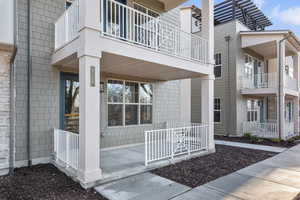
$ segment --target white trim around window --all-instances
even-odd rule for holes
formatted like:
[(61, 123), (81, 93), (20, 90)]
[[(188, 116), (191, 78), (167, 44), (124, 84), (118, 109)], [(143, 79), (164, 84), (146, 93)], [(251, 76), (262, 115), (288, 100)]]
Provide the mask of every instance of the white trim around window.
[[(107, 125), (109, 128), (138, 126), (149, 125), (153, 125), (153, 86), (151, 83), (134, 81), (128, 80), (124, 80), (109, 78), (107, 81), (107, 93)], [(114, 87), (114, 91), (113, 91), (111, 87)], [(113, 84), (110, 87), (109, 84)], [(127, 113), (131, 111), (133, 113)], [(125, 109), (128, 108), (128, 110)], [(115, 117), (115, 119), (112, 118)]]
[[(215, 62), (214, 71), (215, 79), (222, 79), (223, 75), (223, 71), (222, 58), (222, 53), (220, 52), (216, 52), (215, 55)], [(220, 68), (220, 76), (216, 76), (215, 69), (216, 68), (220, 67), (218, 68)]]
[[(220, 97), (215, 97), (214, 100), (214, 123), (217, 124), (221, 124), (222, 122), (222, 102)], [(216, 121), (215, 113), (218, 112), (219, 114), (219, 121)]]

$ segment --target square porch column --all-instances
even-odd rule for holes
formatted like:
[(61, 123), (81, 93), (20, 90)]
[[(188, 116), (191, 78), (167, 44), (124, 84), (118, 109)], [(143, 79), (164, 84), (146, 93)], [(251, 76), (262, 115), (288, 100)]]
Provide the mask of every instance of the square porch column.
[(102, 174), (100, 167), (100, 58), (91, 56), (85, 55), (79, 58), (79, 90), (80, 102), (79, 111), (80, 115), (79, 122), (79, 166), (78, 175), (79, 179), (83, 185), (87, 184), (100, 179)]
[(294, 133), (297, 135), (299, 135), (299, 97), (295, 97), (294, 100), (293, 113), (294, 117), (293, 115), (294, 123)]
[(208, 58), (207, 59), (207, 63), (214, 64), (214, 0), (201, 0), (202, 2), (202, 10), (201, 8), (202, 14), (202, 37), (203, 37), (208, 41), (208, 45), (207, 50), (208, 50), (207, 54)]
[(285, 40), (280, 40), (282, 41), (277, 41), (277, 75), (279, 82), (278, 80), (277, 97), (277, 124), (279, 133), (279, 137), (280, 139), (284, 139), (286, 134), (285, 131), (285, 89), (284, 91), (285, 83)]
[(209, 125), (209, 147), (209, 151), (213, 152), (215, 151), (214, 134), (214, 81), (215, 79), (214, 75), (207, 75), (201, 79), (201, 122)]
[[(295, 132), (298, 136), (299, 134), (299, 97), (295, 97), (294, 100), (294, 122)], [(297, 80), (297, 87), (299, 91), (299, 57), (298, 53), (292, 57), (293, 59), (294, 78)]]

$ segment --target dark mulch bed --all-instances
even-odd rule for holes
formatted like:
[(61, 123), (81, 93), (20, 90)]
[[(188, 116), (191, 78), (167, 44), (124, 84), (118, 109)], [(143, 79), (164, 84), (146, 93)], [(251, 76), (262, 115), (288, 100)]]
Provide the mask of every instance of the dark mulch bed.
[(220, 140), (236, 142), (247, 143), (253, 144), (268, 145), (266, 146), (282, 147), (289, 148), (294, 146), (298, 144), (300, 144), (295, 140), (286, 141), (274, 142), (270, 141), (272, 140), (267, 139), (263, 139), (263, 140), (258, 142), (256, 141), (251, 141), (249, 138), (245, 137), (237, 137), (219, 136), (215, 136), (216, 141), (217, 140)]
[(226, 175), (250, 165), (276, 155), (276, 153), (266, 152), (265, 151), (253, 150), (242, 148), (232, 147), (220, 145), (216, 145), (216, 153), (201, 157), (196, 158), (154, 170), (151, 172), (158, 175), (164, 177), (193, 188), (211, 181), (216, 179), (222, 176)]
[(69, 200), (107, 200), (98, 194), (92, 189), (88, 190), (84, 190), (78, 183), (76, 183), (61, 172), (56, 169), (53, 165), (48, 164), (46, 165), (41, 165), (35, 166), (28, 168), (21, 168), (16, 170), (14, 176), (6, 176), (0, 177), (0, 199), (3, 200)]

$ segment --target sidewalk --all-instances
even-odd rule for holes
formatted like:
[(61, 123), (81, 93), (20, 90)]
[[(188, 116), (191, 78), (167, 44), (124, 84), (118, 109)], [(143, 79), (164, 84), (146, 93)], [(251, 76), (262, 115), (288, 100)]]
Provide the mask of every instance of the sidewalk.
[(221, 200), (219, 199), (234, 200), (240, 199), (247, 200), (256, 200), (260, 199), (267, 200), (292, 200), (300, 191), (300, 145), (298, 145), (286, 151), (271, 158), (248, 167), (226, 176), (193, 189), (172, 199), (175, 200)]
[(293, 200), (300, 191), (300, 144), (269, 159), (260, 162), (218, 179), (198, 187), (192, 189), (169, 180), (150, 173), (146, 173), (124, 179), (111, 183), (94, 188), (103, 195), (113, 200), (131, 200), (135, 199), (144, 200), (148, 199), (163, 200), (223, 200), (272, 200)]

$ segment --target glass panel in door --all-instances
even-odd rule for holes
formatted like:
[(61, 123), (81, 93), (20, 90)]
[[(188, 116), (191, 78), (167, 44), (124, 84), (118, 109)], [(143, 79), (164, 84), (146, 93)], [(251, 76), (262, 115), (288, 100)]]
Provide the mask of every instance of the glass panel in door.
[(62, 74), (61, 77), (61, 114), (60, 125), (62, 129), (68, 131), (76, 133), (80, 132), (79, 131), (79, 84), (78, 77), (77, 75), (69, 74)]

